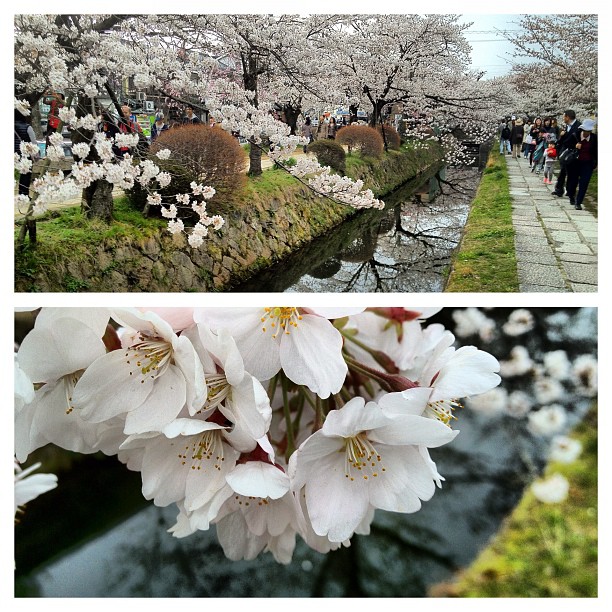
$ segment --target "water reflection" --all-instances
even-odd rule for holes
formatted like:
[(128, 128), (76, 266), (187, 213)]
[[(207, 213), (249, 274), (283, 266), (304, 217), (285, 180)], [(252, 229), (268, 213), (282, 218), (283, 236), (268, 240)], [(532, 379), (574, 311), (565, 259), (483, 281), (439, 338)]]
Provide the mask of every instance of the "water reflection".
[(387, 208), (383, 211), (367, 211), (344, 223), (282, 262), (237, 287), (232, 291), (345, 292), (440, 292), (444, 289), (445, 275), (453, 251), (459, 242), (479, 177), (477, 168), (451, 168), (432, 177), (410, 182), (386, 199)]

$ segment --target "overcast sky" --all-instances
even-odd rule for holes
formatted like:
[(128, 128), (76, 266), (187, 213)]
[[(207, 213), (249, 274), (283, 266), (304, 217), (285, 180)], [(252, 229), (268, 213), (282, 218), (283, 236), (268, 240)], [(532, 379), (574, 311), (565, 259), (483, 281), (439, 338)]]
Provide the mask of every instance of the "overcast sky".
[(474, 22), (469, 29), (465, 31), (465, 35), (472, 47), (472, 68), (476, 70), (483, 70), (487, 79), (505, 75), (510, 72), (513, 47), (498, 31), (519, 31), (520, 14), (464, 14), (460, 20), (464, 23)]

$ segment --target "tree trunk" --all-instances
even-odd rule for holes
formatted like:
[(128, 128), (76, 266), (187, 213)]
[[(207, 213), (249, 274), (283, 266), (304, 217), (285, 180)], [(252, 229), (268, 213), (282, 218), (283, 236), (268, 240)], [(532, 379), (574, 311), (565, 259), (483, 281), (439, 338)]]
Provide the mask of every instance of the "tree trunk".
[(382, 110), (387, 102), (383, 100), (377, 100), (373, 105), (373, 111), (372, 116), (370, 120), (370, 127), (375, 128), (378, 122), (382, 124)]
[(88, 187), (83, 190), (81, 205), (81, 210), (87, 219), (100, 219), (108, 223), (112, 222), (113, 206), (114, 203), (112, 195), (113, 185), (105, 180), (96, 180)]
[(248, 174), (251, 176), (258, 176), (262, 174), (262, 169), (261, 160), (262, 156), (260, 147), (258, 146), (250, 139), (249, 167)]
[(289, 105), (283, 105), (283, 111), (287, 120), (287, 122), (290, 128), (290, 135), (296, 135), (297, 131), (297, 123), (299, 116), (301, 112), (301, 107), (296, 107)]

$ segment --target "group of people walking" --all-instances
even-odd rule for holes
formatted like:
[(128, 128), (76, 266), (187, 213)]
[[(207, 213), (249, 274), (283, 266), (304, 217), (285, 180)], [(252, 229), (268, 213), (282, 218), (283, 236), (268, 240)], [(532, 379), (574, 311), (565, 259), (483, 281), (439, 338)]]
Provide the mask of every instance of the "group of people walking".
[(510, 155), (519, 162), (522, 157), (528, 161), (532, 173), (544, 174), (543, 183), (552, 185), (557, 159), (560, 167), (552, 194), (560, 198), (567, 194), (571, 205), (580, 211), (593, 172), (597, 167), (598, 157), (597, 134), (593, 133), (595, 123), (591, 118), (581, 122), (577, 120), (575, 110), (567, 109), (563, 115), (563, 124), (559, 126), (556, 117), (537, 117), (532, 121), (514, 116), (508, 121), (502, 120), (498, 129), (501, 155)]

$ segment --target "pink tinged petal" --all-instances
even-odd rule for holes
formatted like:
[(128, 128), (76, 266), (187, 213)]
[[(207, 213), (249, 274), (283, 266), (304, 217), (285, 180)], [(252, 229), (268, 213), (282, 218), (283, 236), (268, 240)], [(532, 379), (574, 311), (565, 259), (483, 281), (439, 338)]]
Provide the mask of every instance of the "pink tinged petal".
[(145, 333), (150, 336), (161, 338), (171, 343), (176, 336), (171, 325), (153, 312), (142, 312), (135, 308), (117, 308), (111, 310), (111, 316), (116, 322), (125, 327)]
[(98, 358), (105, 354), (105, 348), (101, 338), (94, 333), (88, 326), (75, 319), (65, 318), (56, 318), (53, 323), (52, 327), (35, 328), (24, 339), (18, 352), (18, 360), (20, 366), (33, 382), (47, 382), (54, 381), (65, 375), (86, 368)]
[(417, 387), (396, 393), (389, 393), (380, 398), (377, 402), (385, 415), (391, 417), (399, 415), (422, 415), (426, 408), (432, 391), (429, 387)]
[(167, 307), (162, 307), (148, 308), (141, 307), (137, 308), (142, 312), (153, 312), (170, 325), (174, 331), (179, 331), (184, 330), (194, 325), (193, 313), (194, 309), (186, 307), (179, 307), (175, 308)]
[(234, 338), (239, 339), (246, 335), (250, 335), (257, 330), (261, 335), (261, 318), (264, 313), (264, 308), (240, 307), (233, 307), (231, 308), (196, 308), (194, 312), (194, 318), (197, 324), (202, 323), (209, 326), (212, 331), (216, 332), (221, 329), (227, 329)]
[(498, 385), (501, 380), (498, 374), (499, 368), (499, 363), (493, 356), (472, 346), (466, 346), (457, 350), (441, 369), (433, 385), (434, 389), (431, 400), (465, 397), (486, 392)]
[(177, 516), (176, 523), (170, 528), (167, 531), (177, 538), (182, 538), (193, 534), (196, 530), (191, 527), (190, 521), (188, 516), (181, 511)]
[(410, 415), (396, 416), (390, 419), (390, 424), (369, 432), (368, 437), (374, 442), (380, 442), (384, 444), (397, 446), (420, 445), (432, 448), (441, 446), (453, 440), (459, 432), (450, 428), (441, 422), (426, 417)]
[(40, 329), (53, 327), (56, 323), (58, 319), (67, 318), (78, 321), (88, 327), (98, 338), (102, 338), (105, 332), (110, 316), (110, 310), (106, 308), (61, 307), (59, 308), (43, 308), (38, 315), (36, 319), (35, 327)]
[(241, 560), (254, 560), (263, 549), (267, 541), (267, 537), (257, 536), (250, 533), (245, 520), (241, 512), (237, 511), (223, 519), (217, 524), (217, 533), (219, 541), (223, 549), (225, 556), (234, 561)]
[(188, 338), (180, 336), (173, 343), (173, 358), (176, 365), (180, 370), (186, 382), (186, 398), (187, 408), (192, 417), (204, 405), (207, 395), (207, 389), (202, 364), (196, 352)]
[(125, 350), (115, 350), (99, 358), (88, 367), (75, 387), (73, 398), (73, 404), (76, 408), (81, 410), (82, 417), (93, 422), (100, 422), (131, 411), (144, 403), (154, 388), (154, 380), (148, 376), (143, 378), (135, 364), (126, 364)]
[(269, 540), (268, 544), (264, 550), (264, 552), (271, 552), (276, 562), (286, 565), (291, 564), (293, 552), (296, 544), (296, 533), (294, 529), (288, 528), (283, 533), (278, 536), (273, 537)]
[(376, 403), (372, 402), (365, 403), (364, 397), (357, 397), (349, 401), (340, 409), (330, 411), (326, 418), (322, 431), (325, 436), (340, 436), (344, 438), (353, 436), (363, 431), (375, 429), (389, 424), (390, 420), (384, 415)]
[(186, 384), (182, 371), (171, 363), (162, 376), (156, 379), (153, 390), (144, 403), (128, 413), (125, 424), (124, 433), (129, 434), (143, 433), (149, 431), (160, 431), (177, 417), (186, 400)]
[(317, 307), (315, 308), (310, 308), (304, 309), (307, 311), (324, 318), (331, 319), (342, 318), (347, 316), (359, 314), (365, 311), (365, 307)]
[(286, 494), (290, 487), (289, 476), (278, 468), (272, 465), (258, 461), (250, 461), (246, 463), (237, 465), (226, 477), (227, 482), (235, 492), (241, 495), (265, 498), (276, 499), (280, 498)]
[(280, 360), (284, 371), (288, 378), (297, 384), (304, 385), (322, 398), (327, 398), (330, 394), (339, 392), (344, 382), (348, 369), (341, 352), (343, 343), (342, 336), (327, 319), (311, 315), (304, 315), (295, 328), (291, 328), (290, 333), (282, 333), (280, 349)]
[(321, 458), (315, 469), (310, 475), (305, 486), (306, 504), (314, 532), (318, 535), (328, 537), (331, 542), (342, 542), (350, 538), (367, 514), (369, 505), (368, 482), (360, 478), (351, 479), (346, 477), (344, 466), (344, 453), (338, 453)]

